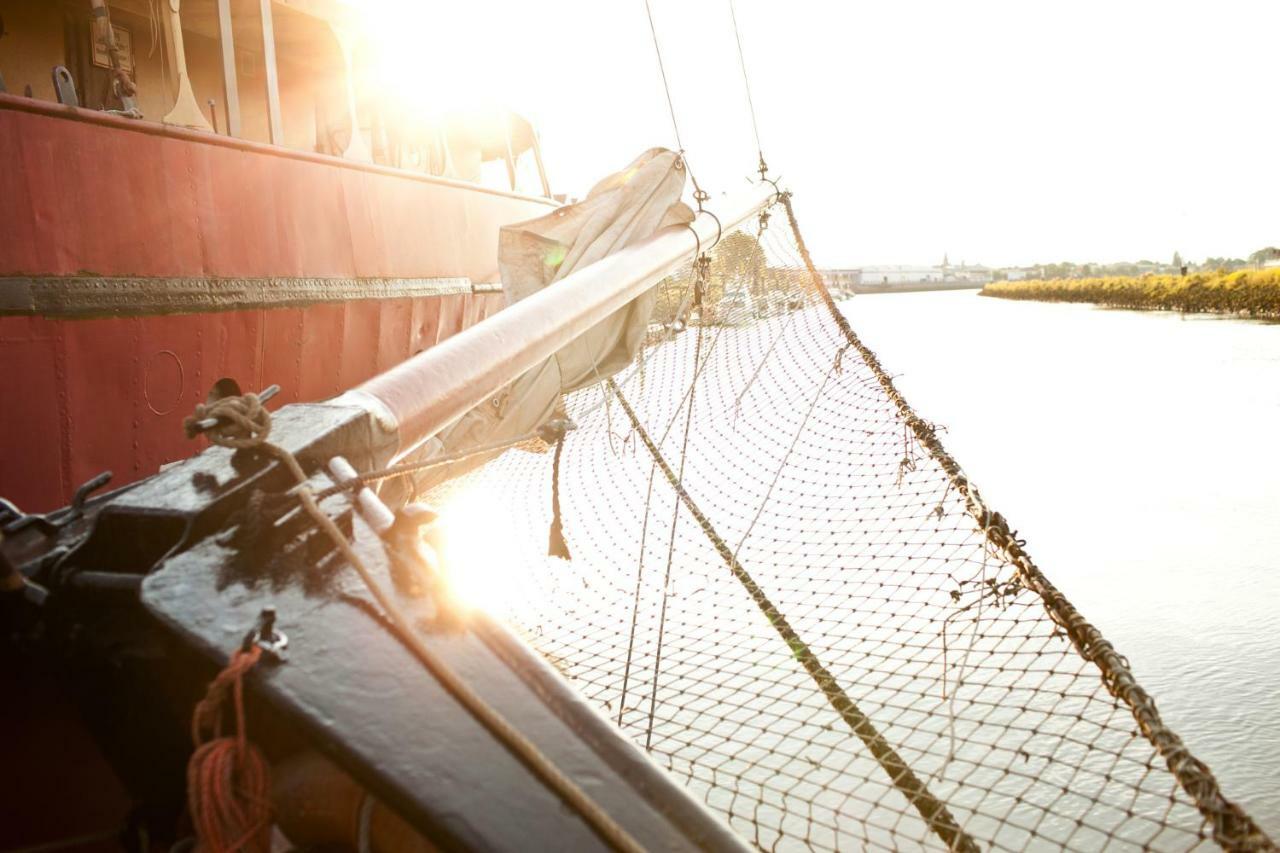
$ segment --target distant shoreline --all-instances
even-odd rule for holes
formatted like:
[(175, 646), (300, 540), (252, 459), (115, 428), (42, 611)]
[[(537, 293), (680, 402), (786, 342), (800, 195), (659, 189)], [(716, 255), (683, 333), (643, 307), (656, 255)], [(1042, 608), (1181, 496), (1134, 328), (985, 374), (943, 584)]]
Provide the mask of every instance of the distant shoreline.
[(936, 282), (908, 282), (886, 285), (873, 285), (865, 283), (851, 287), (852, 292), (859, 295), (904, 293), (934, 291), (977, 290), (985, 286), (981, 283), (967, 282), (954, 282), (950, 283)]
[(1031, 280), (1013, 282), (992, 282), (983, 287), (979, 295), (1016, 300), (1087, 303), (1126, 309), (1176, 311), (1184, 313), (1212, 313), (1280, 320), (1280, 269), (1190, 274), (1186, 276), (1158, 275), (1080, 279)]

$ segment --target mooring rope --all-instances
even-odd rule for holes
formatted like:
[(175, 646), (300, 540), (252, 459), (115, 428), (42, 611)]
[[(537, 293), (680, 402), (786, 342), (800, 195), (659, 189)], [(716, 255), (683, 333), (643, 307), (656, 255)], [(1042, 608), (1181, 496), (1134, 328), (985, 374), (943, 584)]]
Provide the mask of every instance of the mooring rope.
[(639, 437), (677, 495), (730, 570), (827, 699), (831, 706), (866, 746), (893, 784), (916, 810), (935, 834), (952, 850), (976, 853), (979, 849), (975, 841), (960, 826), (945, 804), (930, 792), (925, 784), (884, 737), (802, 639), (738, 560), (733, 551), (694, 501), (643, 425), (615, 382), (611, 378), (605, 382), (623, 409)]
[(1143, 734), (1165, 760), (1168, 767), (1204, 817), (1211, 822), (1215, 841), (1228, 851), (1276, 851), (1275, 844), (1238, 805), (1225, 798), (1211, 770), (1191, 753), (1179, 736), (1165, 724), (1152, 698), (1138, 683), (1127, 661), (1048, 579), (1034, 563), (1002, 515), (989, 509), (960, 467), (939, 441), (934, 426), (920, 417), (904, 399), (874, 353), (863, 344), (837, 306), (813, 262), (800, 231), (789, 193), (780, 194), (794, 238), (812, 285), (849, 345), (857, 350), (906, 425), (948, 476), (951, 485), (963, 498), (968, 511), (995, 551), (1015, 568), (1023, 585), (1039, 595), (1051, 620), (1064, 630), (1081, 656), (1097, 666), (1107, 690), (1129, 707)]
[(261, 449), (281, 461), (291, 472), (298, 484), (294, 492), (306, 512), (328, 536), (361, 578), (366, 587), (386, 616), (397, 637), (450, 694), (510, 752), (536, 775), (588, 824), (590, 828), (613, 849), (630, 853), (642, 853), (643, 849), (628, 832), (566, 775), (531, 741), (476, 692), (438, 655), (422, 640), (410, 619), (383, 588), (333, 520), (320, 509), (315, 495), (306, 484), (307, 478), (295, 456), (285, 448), (268, 441), (271, 423), (269, 414), (255, 394), (223, 397), (211, 404), (198, 406), (194, 415), (185, 422), (188, 434), (192, 434), (195, 421), (210, 417), (220, 418), (220, 425), (206, 432), (212, 443), (235, 449)]

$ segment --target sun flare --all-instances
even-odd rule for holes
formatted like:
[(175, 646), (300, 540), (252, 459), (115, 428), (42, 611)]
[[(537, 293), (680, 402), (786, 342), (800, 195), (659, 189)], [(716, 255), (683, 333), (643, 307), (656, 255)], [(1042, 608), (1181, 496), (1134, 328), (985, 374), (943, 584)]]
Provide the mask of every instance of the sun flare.
[[(504, 35), (491, 4), (443, 4), (419, 2), (415, 0), (362, 0), (350, 3), (367, 49), (363, 59), (365, 84), (426, 122), (459, 113), (495, 112), (517, 108), (512, 96), (515, 83), (502, 58), (512, 54), (503, 48)], [(477, 52), (475, 39), (459, 38), (460, 33), (482, 34), (487, 45), (482, 55)]]
[(528, 565), (527, 554), (520, 548), (520, 540), (495, 517), (496, 496), (483, 484), (474, 483), (464, 486), (451, 494), (439, 508), (440, 515), (434, 527), (433, 543), (437, 550), (441, 571), (452, 595), (463, 607), (482, 609), (494, 616), (503, 615), (527, 602), (535, 592), (529, 578), (518, 570)]

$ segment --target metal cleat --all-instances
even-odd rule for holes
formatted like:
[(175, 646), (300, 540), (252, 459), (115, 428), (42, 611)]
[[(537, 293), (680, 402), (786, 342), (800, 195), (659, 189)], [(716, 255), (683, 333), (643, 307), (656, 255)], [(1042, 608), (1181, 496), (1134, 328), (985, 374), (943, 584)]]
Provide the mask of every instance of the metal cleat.
[(242, 650), (247, 651), (255, 644), (278, 662), (286, 662), (285, 650), (289, 641), (287, 635), (275, 629), (277, 615), (274, 606), (268, 606), (263, 608), (259, 615), (258, 624), (246, 634), (242, 644)]

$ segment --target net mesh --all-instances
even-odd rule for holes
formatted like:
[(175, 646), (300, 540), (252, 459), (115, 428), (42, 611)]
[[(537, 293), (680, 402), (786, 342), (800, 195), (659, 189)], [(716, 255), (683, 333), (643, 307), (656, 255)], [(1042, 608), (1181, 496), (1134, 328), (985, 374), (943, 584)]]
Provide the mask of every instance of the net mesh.
[[(460, 588), (485, 598), (598, 707), (744, 837), (762, 849), (1121, 847), (1185, 849), (1218, 844), (1263, 849), (1270, 842), (1220, 794), (1212, 777), (1149, 713), (1126, 667), (1040, 576), (1000, 517), (990, 513), (838, 314), (856, 307), (833, 303), (809, 262), (785, 196), (768, 218), (723, 237), (707, 259), (663, 281), (646, 345), (631, 368), (564, 401), (576, 426), (557, 454), (515, 449), (433, 494), (444, 515), (447, 555)], [(547, 557), (548, 529), (557, 503), (571, 560)]]

